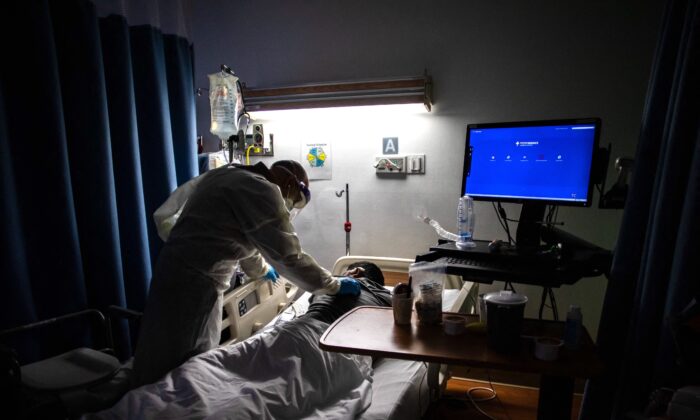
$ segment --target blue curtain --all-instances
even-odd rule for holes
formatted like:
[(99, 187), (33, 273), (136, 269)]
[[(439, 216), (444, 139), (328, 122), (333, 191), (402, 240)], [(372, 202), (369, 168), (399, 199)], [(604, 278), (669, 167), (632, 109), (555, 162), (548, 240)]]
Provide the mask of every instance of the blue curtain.
[(696, 0), (672, 0), (667, 3), (660, 39), (655, 57), (636, 155), (634, 171), (604, 303), (598, 339), (601, 357), (606, 366), (604, 375), (588, 382), (581, 417), (591, 419), (622, 418), (630, 411), (643, 411), (652, 390), (663, 386), (674, 388), (688, 384), (682, 383), (673, 342), (669, 320), (680, 313), (700, 292), (700, 249), (698, 240), (700, 229), (700, 99), (700, 2)]
[[(151, 268), (161, 245), (150, 215), (179, 184), (198, 174), (195, 136), (192, 46), (180, 36), (164, 36), (158, 29), (148, 26), (130, 27), (123, 17), (114, 16), (98, 19), (93, 3), (87, 0), (32, 1), (3, 3), (1, 20), (6, 58), (11, 58), (12, 64), (3, 63), (0, 87), (0, 152), (3, 226), (0, 308), (0, 330), (86, 308), (103, 309), (112, 304), (143, 311), (151, 275)], [(76, 338), (57, 333), (17, 342), (23, 362), (75, 346), (74, 339), (87, 340), (81, 332)], [(124, 323), (114, 331), (119, 347), (129, 353), (130, 335)]]

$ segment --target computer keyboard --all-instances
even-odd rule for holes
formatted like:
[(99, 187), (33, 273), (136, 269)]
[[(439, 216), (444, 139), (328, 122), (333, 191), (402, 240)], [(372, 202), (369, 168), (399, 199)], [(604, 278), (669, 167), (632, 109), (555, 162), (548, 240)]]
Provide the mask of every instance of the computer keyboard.
[(448, 257), (444, 257), (437, 260), (437, 262), (443, 262), (449, 265), (466, 266), (477, 268), (481, 268), (493, 270), (494, 269), (509, 269), (507, 268), (513, 264), (509, 264), (502, 262), (498, 262), (489, 260), (481, 259), (464, 258)]
[(454, 265), (466, 265), (479, 267), (492, 268), (499, 268), (503, 266), (502, 264), (496, 264), (492, 261), (488, 261), (475, 259), (460, 258), (450, 257), (445, 257), (444, 259), (447, 264)]
[(517, 259), (504, 257), (500, 258), (464, 258), (448, 256), (439, 258), (435, 262), (447, 265), (446, 274), (460, 275), (475, 281), (490, 283), (494, 281), (508, 281), (520, 283), (544, 285), (552, 284), (557, 287), (563, 282), (567, 282), (568, 277), (562, 276), (557, 267), (552, 262), (535, 258), (529, 261), (522, 258)]
[(503, 276), (511, 276), (514, 270), (518, 270), (523, 268), (515, 266), (513, 262), (484, 259), (449, 257), (443, 257), (436, 260), (437, 263), (443, 263), (448, 265), (447, 274), (464, 274), (461, 272), (467, 272), (471, 274), (483, 276), (490, 278), (497, 278)]

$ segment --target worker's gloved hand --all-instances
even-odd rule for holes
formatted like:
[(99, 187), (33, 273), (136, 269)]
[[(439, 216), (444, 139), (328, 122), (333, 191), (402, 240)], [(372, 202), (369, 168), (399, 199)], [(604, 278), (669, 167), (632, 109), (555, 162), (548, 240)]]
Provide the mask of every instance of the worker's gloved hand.
[(276, 271), (271, 265), (267, 264), (267, 271), (263, 277), (261, 278), (272, 281), (274, 283), (276, 283), (278, 278), (279, 278), (279, 274)]
[(349, 277), (342, 277), (338, 280), (340, 281), (340, 286), (339, 290), (336, 295), (340, 296), (341, 295), (351, 295), (355, 296), (359, 295), (361, 290), (361, 286), (359, 282), (353, 278)]

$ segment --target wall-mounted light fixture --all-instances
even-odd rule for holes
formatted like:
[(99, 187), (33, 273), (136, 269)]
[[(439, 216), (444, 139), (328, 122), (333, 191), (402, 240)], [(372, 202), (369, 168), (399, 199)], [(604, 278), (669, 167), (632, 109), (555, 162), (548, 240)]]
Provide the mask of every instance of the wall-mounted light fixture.
[(357, 106), (407, 104), (423, 104), (429, 112), (432, 106), (432, 79), (427, 73), (423, 76), (364, 81), (338, 82), (330, 82), (271, 88), (249, 88), (243, 84), (243, 95), (247, 112), (261, 111)]

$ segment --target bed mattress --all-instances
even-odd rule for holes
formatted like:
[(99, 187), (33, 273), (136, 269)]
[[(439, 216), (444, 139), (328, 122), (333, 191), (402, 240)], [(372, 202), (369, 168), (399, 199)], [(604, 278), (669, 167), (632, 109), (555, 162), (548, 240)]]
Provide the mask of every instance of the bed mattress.
[(427, 380), (427, 368), (425, 363), (385, 358), (376, 360), (373, 366), (372, 402), (368, 409), (359, 417), (364, 420), (401, 419), (420, 419), (425, 412), (430, 401)]

